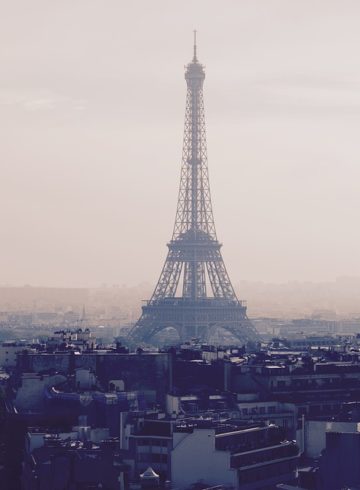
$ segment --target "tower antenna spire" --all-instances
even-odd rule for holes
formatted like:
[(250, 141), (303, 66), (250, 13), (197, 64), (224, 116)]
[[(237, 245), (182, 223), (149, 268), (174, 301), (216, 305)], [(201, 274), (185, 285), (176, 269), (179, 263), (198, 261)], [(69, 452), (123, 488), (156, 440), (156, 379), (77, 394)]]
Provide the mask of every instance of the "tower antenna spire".
[(197, 31), (195, 30), (193, 31), (194, 37), (193, 54), (193, 59), (192, 61), (196, 63), (198, 61), (197, 58), (197, 38), (196, 40)]

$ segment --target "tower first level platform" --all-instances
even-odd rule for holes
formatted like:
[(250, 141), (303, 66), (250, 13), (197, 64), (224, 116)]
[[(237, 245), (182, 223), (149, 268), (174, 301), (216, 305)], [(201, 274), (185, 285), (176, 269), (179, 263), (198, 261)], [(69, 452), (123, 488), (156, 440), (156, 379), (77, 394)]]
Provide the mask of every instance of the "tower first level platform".
[(236, 300), (230, 301), (217, 298), (205, 298), (194, 301), (190, 299), (181, 297), (167, 298), (154, 301), (148, 301), (142, 308), (142, 315), (133, 332), (134, 340), (146, 342), (151, 342), (152, 338), (166, 328), (172, 327), (176, 330), (181, 341), (185, 341), (195, 337), (204, 342), (209, 342), (219, 328), (223, 328), (244, 344), (257, 338), (257, 333), (246, 315), (246, 302)]

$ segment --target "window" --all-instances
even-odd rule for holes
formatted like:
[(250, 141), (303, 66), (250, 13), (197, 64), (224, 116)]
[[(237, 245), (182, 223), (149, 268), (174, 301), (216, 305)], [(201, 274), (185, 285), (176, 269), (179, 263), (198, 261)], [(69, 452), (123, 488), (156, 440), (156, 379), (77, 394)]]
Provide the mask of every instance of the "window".
[(167, 463), (167, 454), (162, 454), (154, 453), (152, 454), (151, 455), (151, 461), (155, 463)]

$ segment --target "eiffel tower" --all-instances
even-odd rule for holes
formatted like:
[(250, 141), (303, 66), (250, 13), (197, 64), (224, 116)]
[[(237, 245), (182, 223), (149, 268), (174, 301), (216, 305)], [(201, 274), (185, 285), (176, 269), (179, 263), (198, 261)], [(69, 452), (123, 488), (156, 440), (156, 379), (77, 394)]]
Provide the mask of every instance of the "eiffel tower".
[(204, 68), (197, 58), (196, 32), (194, 32), (193, 60), (186, 66), (185, 77), (187, 85), (186, 107), (180, 184), (175, 223), (172, 238), (168, 245), (168, 254), (159, 279), (151, 298), (142, 308), (142, 315), (129, 334), (137, 342), (150, 342), (154, 336), (165, 328), (172, 327), (176, 329), (181, 341), (195, 337), (208, 342), (219, 327), (228, 331), (242, 343), (258, 339), (258, 334), (246, 315), (246, 303), (238, 300), (228, 275), (221, 253), (221, 245), (217, 238), (212, 208), (208, 173), (203, 90), (205, 75)]

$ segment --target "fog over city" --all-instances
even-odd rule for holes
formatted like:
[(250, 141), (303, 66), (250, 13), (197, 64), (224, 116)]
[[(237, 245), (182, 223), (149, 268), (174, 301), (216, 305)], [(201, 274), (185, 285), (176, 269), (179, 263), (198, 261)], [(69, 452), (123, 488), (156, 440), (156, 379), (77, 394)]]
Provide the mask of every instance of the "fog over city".
[(360, 0), (60, 0), (0, 0), (0, 490), (281, 490), (360, 490), (360, 117)]
[(186, 87), (182, 72), (192, 56), (192, 29), (198, 30), (198, 58), (207, 67), (204, 88), (211, 189), (218, 237), (224, 243), (223, 254), (234, 285), (246, 282), (283, 283), (290, 281), (334, 282), (339, 276), (360, 276), (359, 231), (360, 192), (359, 139), (360, 100), (359, 27), (360, 5), (358, 1), (307, 0), (195, 1), (81, 1), (15, 0), (1, 3), (0, 30), (1, 227), (0, 284), (13, 286), (96, 287), (104, 283), (134, 286), (146, 282), (153, 287), (163, 264), (175, 214), (179, 177)]

